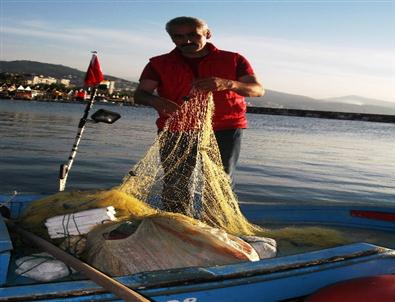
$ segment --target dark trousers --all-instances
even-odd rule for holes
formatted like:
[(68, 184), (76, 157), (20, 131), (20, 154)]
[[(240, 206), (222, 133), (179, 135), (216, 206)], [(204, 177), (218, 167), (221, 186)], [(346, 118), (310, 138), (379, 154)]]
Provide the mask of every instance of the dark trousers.
[(171, 212), (177, 212), (192, 216), (193, 210), (192, 206), (193, 194), (190, 182), (191, 182), (191, 177), (196, 167), (197, 153), (197, 142), (195, 143), (191, 142), (187, 133), (182, 133), (176, 134), (170, 132), (166, 133), (162, 133), (162, 140), (160, 143), (160, 155), (162, 167), (164, 172), (162, 196), (162, 209)]
[[(194, 191), (193, 193), (189, 185), (196, 166), (196, 162), (198, 154), (197, 141), (195, 144), (188, 141), (188, 134), (180, 134), (175, 136), (170, 134), (163, 134), (160, 150), (160, 154), (162, 165), (164, 172), (162, 198), (163, 209), (167, 211), (184, 213), (192, 216), (194, 211), (192, 204)], [(233, 176), (239, 156), (240, 152), (243, 129), (233, 129), (229, 130), (214, 131), (225, 172), (230, 176), (232, 187), (234, 182)], [(178, 165), (175, 165), (174, 159), (179, 159)]]
[(234, 174), (239, 157), (241, 147), (241, 143), (243, 131), (243, 129), (232, 129), (228, 130), (214, 131), (215, 135), (219, 148), (221, 156), (223, 166), (225, 171), (230, 177), (232, 182), (232, 187), (234, 183)]

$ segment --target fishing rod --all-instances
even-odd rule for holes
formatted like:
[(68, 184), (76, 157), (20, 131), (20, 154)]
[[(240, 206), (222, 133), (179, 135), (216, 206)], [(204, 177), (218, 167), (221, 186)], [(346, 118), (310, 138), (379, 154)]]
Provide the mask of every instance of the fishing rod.
[(59, 179), (59, 191), (64, 191), (66, 184), (69, 172), (71, 168), (78, 149), (79, 144), (81, 140), (87, 121), (88, 115), (90, 110), (93, 105), (95, 96), (96, 96), (97, 88), (95, 87), (92, 91), (90, 100), (86, 106), (84, 112), (83, 116), (80, 120), (78, 127), (78, 131), (72, 148), (69, 156), (67, 164), (61, 164), (60, 168)]
[(91, 120), (88, 119), (89, 112), (93, 105), (96, 95), (98, 87), (104, 78), (97, 55), (97, 51), (92, 51), (92, 56), (85, 78), (84, 82), (85, 86), (89, 86), (92, 88), (91, 92), (90, 99), (85, 108), (84, 113), (82, 117), (79, 122), (77, 134), (74, 141), (68, 160), (66, 164), (61, 164), (59, 174), (59, 191), (64, 191), (69, 173), (74, 161), (82, 135), (84, 131), (87, 122), (90, 121), (97, 122), (95, 123), (102, 122), (111, 124), (120, 118), (120, 115), (117, 113), (102, 109), (101, 109), (96, 112), (91, 116)]

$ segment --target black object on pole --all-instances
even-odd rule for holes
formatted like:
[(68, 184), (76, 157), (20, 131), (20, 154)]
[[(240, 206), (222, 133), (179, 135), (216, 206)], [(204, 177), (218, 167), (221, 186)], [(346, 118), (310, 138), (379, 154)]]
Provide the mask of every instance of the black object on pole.
[(103, 109), (100, 109), (91, 115), (91, 120), (96, 123), (102, 122), (103, 123), (111, 124), (118, 120), (121, 117), (119, 113), (118, 113)]

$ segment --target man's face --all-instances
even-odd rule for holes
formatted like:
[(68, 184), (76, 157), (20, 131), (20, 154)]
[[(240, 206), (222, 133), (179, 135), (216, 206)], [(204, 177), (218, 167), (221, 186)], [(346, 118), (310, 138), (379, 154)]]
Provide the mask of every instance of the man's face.
[(183, 54), (188, 55), (195, 55), (200, 53), (204, 48), (206, 44), (209, 37), (209, 33), (207, 29), (197, 27), (194, 25), (183, 24), (185, 25), (174, 25), (170, 28), (169, 33), (170, 37), (177, 47)]

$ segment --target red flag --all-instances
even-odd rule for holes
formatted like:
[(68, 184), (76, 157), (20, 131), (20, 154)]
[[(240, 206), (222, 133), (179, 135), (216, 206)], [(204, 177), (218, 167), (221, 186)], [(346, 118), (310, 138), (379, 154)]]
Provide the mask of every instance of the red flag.
[(103, 76), (98, 58), (96, 54), (93, 54), (91, 59), (90, 64), (86, 73), (85, 80), (84, 79), (85, 86), (94, 86), (99, 85), (102, 80), (103, 82), (104, 77)]

